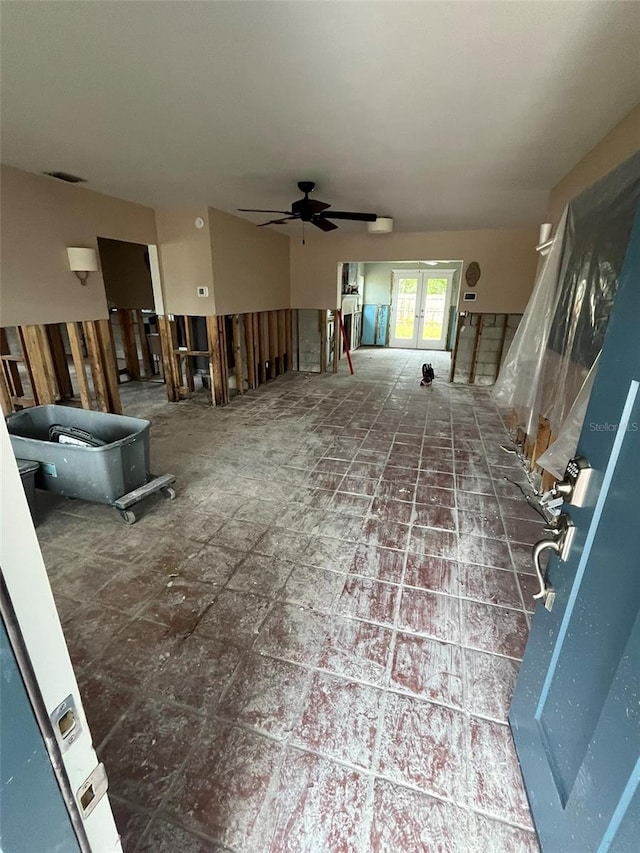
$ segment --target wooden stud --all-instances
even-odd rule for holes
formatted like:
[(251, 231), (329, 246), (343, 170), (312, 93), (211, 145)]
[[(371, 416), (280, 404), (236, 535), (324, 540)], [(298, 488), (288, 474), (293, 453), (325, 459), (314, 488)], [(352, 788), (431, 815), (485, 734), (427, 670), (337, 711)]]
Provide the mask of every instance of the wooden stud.
[(224, 316), (218, 316), (217, 320), (219, 333), (219, 343), (221, 358), (220, 362), (221, 366), (222, 384), (225, 404), (230, 401), (229, 391), (228, 356), (227, 343), (226, 321)]
[(24, 363), (26, 368), (32, 395), (34, 406), (39, 404), (35, 378), (30, 359), (29, 360), (28, 353), (27, 342), (25, 337), (24, 328), (20, 326), (15, 328), (17, 332)]
[(261, 374), (260, 339), (260, 315), (257, 311), (252, 314), (254, 356), (255, 372), (255, 387), (258, 388), (261, 380)]
[(45, 367), (45, 370), (49, 387), (49, 395), (54, 402), (58, 401), (61, 397), (56, 377), (56, 372), (54, 360), (46, 330), (46, 325), (38, 325), (34, 327), (36, 330), (36, 337), (42, 356)]
[(177, 316), (173, 319), (168, 319), (168, 329), (171, 345), (171, 354), (175, 387), (176, 399), (181, 399), (188, 394), (188, 388), (185, 384), (183, 370), (184, 365), (180, 353), (178, 342), (178, 325), (183, 322), (183, 318)]
[(144, 324), (144, 317), (141, 310), (134, 311), (135, 322), (140, 343), (140, 350), (142, 354), (142, 359), (145, 378), (150, 379), (153, 375), (153, 363)]
[(286, 309), (286, 370), (293, 370), (293, 332), (292, 325), (293, 313), (291, 309)]
[(504, 324), (502, 329), (500, 343), (497, 358), (495, 377), (494, 382), (497, 381), (499, 375), (505, 344), (506, 337), (508, 326), (509, 315), (505, 313), (504, 318)]
[(532, 468), (537, 465), (537, 459), (545, 452), (549, 445), (551, 436), (551, 429), (549, 420), (543, 416), (539, 416), (538, 427), (535, 441), (533, 445), (530, 459)]
[(341, 347), (341, 338), (338, 317), (338, 312), (337, 309), (333, 311), (334, 320), (333, 335), (333, 364), (332, 369), (334, 374), (337, 374), (338, 370)]
[(320, 338), (320, 355), (319, 359), (320, 363), (320, 372), (322, 373), (326, 372), (327, 366), (327, 314), (325, 310), (318, 310), (318, 327)]
[(73, 397), (73, 390), (65, 348), (60, 326), (59, 324), (50, 324), (45, 326), (46, 333), (53, 360), (53, 364), (57, 387), (61, 399), (69, 399)]
[(95, 320), (95, 325), (103, 372), (105, 377), (109, 400), (109, 411), (116, 414), (122, 414), (122, 408), (118, 385), (118, 371), (117, 360), (111, 332), (111, 325), (108, 319)]
[(46, 340), (40, 331), (40, 327), (36, 325), (20, 326), (21, 339), (25, 361), (29, 365), (32, 382), (33, 395), (38, 405), (51, 404), (55, 402), (56, 396), (55, 378), (52, 374), (53, 372), (52, 361)]
[(82, 407), (85, 409), (92, 409), (92, 402), (86, 373), (82, 347), (82, 341), (77, 322), (70, 322), (66, 324), (71, 350), (80, 396)]
[(132, 380), (140, 380), (140, 368), (137, 347), (135, 332), (133, 323), (132, 312), (130, 309), (118, 309), (118, 315), (127, 373)]
[(218, 318), (215, 316), (207, 316), (206, 320), (207, 328), (208, 342), (210, 357), (210, 372), (212, 387), (212, 400), (216, 405), (221, 406), (225, 404), (226, 400), (226, 396), (223, 386), (223, 374), (221, 362), (221, 351), (219, 335)]
[(248, 388), (253, 390), (256, 386), (256, 371), (255, 358), (253, 313), (248, 313), (244, 315), (244, 323), (245, 341), (248, 381)]
[(157, 325), (160, 338), (164, 380), (166, 387), (167, 395), (169, 402), (176, 402), (179, 398), (177, 393), (174, 373), (171, 334), (169, 326), (170, 321), (166, 315), (157, 315)]
[(192, 337), (192, 329), (191, 316), (186, 315), (182, 318), (183, 322), (184, 334), (185, 343), (187, 351), (193, 351), (194, 349)]
[(267, 312), (260, 312), (258, 316), (259, 326), (259, 338), (260, 360), (260, 383), (265, 384), (267, 380), (266, 364), (268, 360), (268, 316)]
[(476, 370), (477, 366), (477, 358), (482, 331), (484, 318), (484, 314), (477, 314), (478, 320), (474, 342), (468, 384), (473, 385), (475, 381)]
[(456, 365), (457, 361), (461, 331), (464, 324), (464, 318), (459, 313), (458, 318), (454, 347), (452, 355), (449, 377), (449, 383), (454, 383)]
[(242, 353), (242, 331), (240, 315), (235, 313), (232, 320), (233, 328), (234, 368), (236, 383), (237, 394), (244, 395), (244, 373)]
[(0, 373), (0, 406), (4, 415), (8, 416), (15, 410), (12, 402), (11, 395), (7, 380), (6, 365), (4, 361), (2, 364), (2, 370)]
[(277, 353), (278, 349), (277, 344), (277, 336), (278, 332), (277, 327), (277, 315), (275, 311), (268, 311), (268, 341), (269, 363), (269, 379), (275, 379), (277, 375)]
[(295, 309), (296, 338), (296, 356), (295, 369), (299, 371), (300, 369), (300, 334), (299, 313), (299, 309)]
[(277, 332), (278, 348), (278, 354), (280, 370), (281, 374), (285, 372), (285, 365), (284, 358), (286, 350), (286, 334), (285, 311), (282, 309), (277, 311), (277, 324), (278, 328)]
[[(19, 398), (24, 396), (24, 393), (18, 365), (18, 361), (24, 361), (24, 356), (13, 359), (3, 359), (4, 367), (7, 374), (7, 382), (12, 395), (10, 396)], [(5, 356), (12, 356), (8, 340), (6, 329), (2, 328), (0, 331), (0, 355)]]
[(88, 353), (94, 388), (98, 409), (104, 412), (109, 412), (109, 394), (105, 375), (103, 369), (99, 344), (96, 328), (92, 321), (83, 321), (83, 327), (84, 335)]

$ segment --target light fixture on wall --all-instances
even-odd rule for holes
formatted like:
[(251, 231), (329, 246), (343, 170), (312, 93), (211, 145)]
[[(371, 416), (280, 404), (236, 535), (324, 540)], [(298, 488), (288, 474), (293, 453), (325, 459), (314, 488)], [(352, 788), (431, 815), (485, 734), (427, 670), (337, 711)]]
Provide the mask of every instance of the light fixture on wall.
[(539, 241), (535, 251), (544, 256), (548, 255), (555, 239), (551, 236), (553, 227), (552, 223), (544, 223), (540, 226)]
[(73, 247), (68, 247), (67, 252), (70, 270), (73, 271), (80, 281), (82, 285), (86, 285), (87, 278), (90, 272), (98, 270), (97, 256), (95, 250), (91, 248)]

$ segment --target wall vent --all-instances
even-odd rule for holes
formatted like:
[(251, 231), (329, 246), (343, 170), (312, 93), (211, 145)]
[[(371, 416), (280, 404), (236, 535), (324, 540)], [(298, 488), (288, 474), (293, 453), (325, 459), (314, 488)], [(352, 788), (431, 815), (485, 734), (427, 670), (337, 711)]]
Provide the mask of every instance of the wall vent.
[(72, 174), (61, 171), (52, 171), (50, 172), (43, 172), (44, 175), (50, 176), (68, 183), (72, 183), (73, 184), (82, 182), (86, 182), (86, 179), (77, 176)]

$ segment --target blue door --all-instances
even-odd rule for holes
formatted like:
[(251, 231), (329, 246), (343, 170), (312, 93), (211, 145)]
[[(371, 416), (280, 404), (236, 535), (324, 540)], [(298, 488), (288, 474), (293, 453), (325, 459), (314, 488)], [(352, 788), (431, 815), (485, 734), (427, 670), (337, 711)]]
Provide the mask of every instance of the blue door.
[(551, 612), (538, 604), (510, 714), (510, 722), (536, 827), (544, 853), (570, 853), (640, 851), (640, 331), (640, 219), (636, 216), (578, 449), (594, 469), (581, 507), (567, 499), (564, 510), (575, 526), (575, 537), (564, 561), (554, 555), (549, 563), (548, 578), (556, 593)]
[(3, 622), (0, 618), (0, 849), (6, 853), (79, 853), (80, 848), (40, 730), (11, 645)]

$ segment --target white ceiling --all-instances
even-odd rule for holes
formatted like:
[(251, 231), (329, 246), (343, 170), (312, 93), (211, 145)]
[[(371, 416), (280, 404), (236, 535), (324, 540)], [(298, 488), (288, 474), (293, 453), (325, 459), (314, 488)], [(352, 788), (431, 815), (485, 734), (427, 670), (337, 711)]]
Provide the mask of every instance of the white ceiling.
[(298, 196), (296, 180), (317, 180), (317, 197), (340, 209), (362, 210), (395, 217), (397, 231), (510, 226), (541, 222), (550, 188), (633, 107), (640, 94), (640, 2), (131, 2), (122, 2), (2, 2), (2, 161), (30, 171), (65, 170), (86, 177), (90, 188), (151, 205), (206, 204), (233, 212), (238, 207), (283, 208)]

